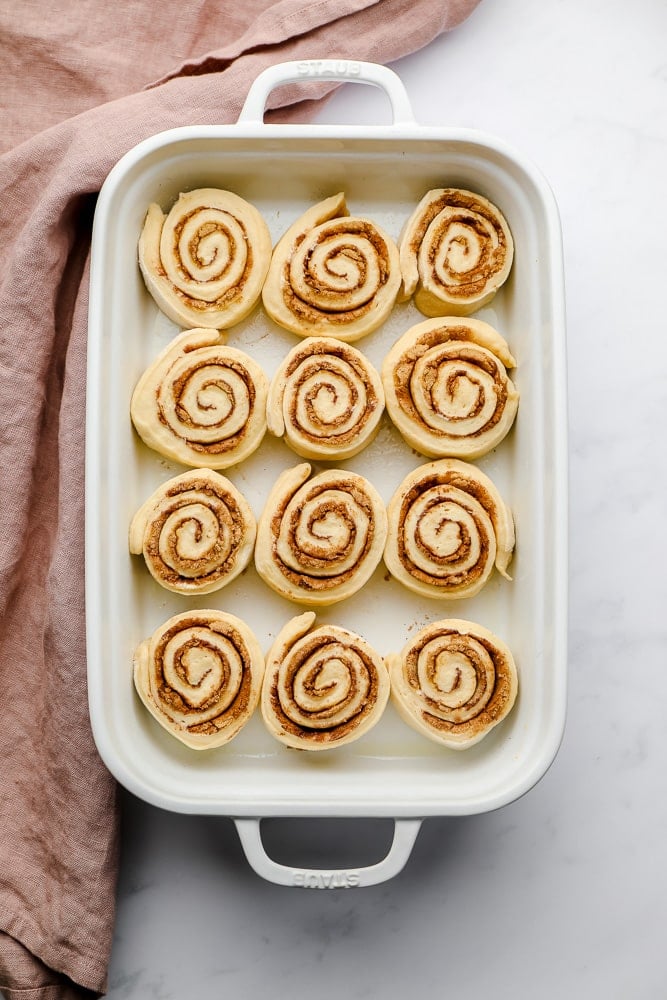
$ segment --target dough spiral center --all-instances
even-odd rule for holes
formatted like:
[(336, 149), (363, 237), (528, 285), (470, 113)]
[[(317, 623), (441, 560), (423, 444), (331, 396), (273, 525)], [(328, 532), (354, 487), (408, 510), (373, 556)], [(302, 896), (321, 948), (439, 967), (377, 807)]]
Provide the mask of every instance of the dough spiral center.
[(347, 722), (360, 712), (364, 705), (370, 688), (368, 669), (364, 661), (354, 649), (332, 640), (323, 643), (303, 659), (293, 653), (283, 664), (279, 681), (279, 696), (282, 709), (294, 724), (312, 729), (327, 728)]
[(172, 719), (178, 719), (192, 710), (196, 711), (198, 723), (207, 722), (228, 709), (239, 693), (243, 677), (244, 663), (241, 653), (228, 637), (201, 626), (193, 626), (181, 630), (167, 640), (158, 660), (159, 679), (158, 684), (163, 709)]
[(469, 294), (479, 289), (488, 279), (499, 244), (498, 232), (488, 219), (474, 212), (453, 208), (445, 208), (428, 227), (419, 254), (420, 269), (428, 273), (445, 288), (457, 287)]
[(384, 282), (384, 269), (380, 264), (386, 253), (383, 244), (363, 221), (345, 219), (342, 225), (339, 219), (322, 224), (306, 235), (292, 256), (289, 267), (290, 284), (294, 292), (301, 300), (318, 309), (328, 312), (346, 312), (362, 308), (370, 301)]
[(206, 445), (224, 438), (232, 438), (243, 431), (253, 411), (256, 392), (252, 376), (239, 361), (216, 356), (215, 350), (205, 349), (195, 361), (188, 359), (187, 355), (171, 369), (169, 381), (165, 381), (160, 388), (159, 403), (162, 418), (172, 431), (188, 441)]
[(353, 568), (359, 560), (365, 548), (370, 528), (368, 512), (346, 491), (329, 488), (305, 498), (297, 496), (288, 503), (283, 516), (276, 549), (283, 563), (296, 571), (305, 571), (310, 575), (323, 577), (340, 575)]
[(402, 545), (405, 563), (424, 576), (453, 583), (459, 580), (477, 578), (487, 571), (494, 561), (496, 548), (493, 526), (487, 513), (477, 500), (463, 491), (445, 484), (441, 484), (426, 490), (405, 506), (402, 533)]
[(187, 501), (177, 509), (167, 514), (160, 527), (158, 546), (159, 555), (163, 562), (181, 577), (198, 578), (225, 562), (232, 552), (236, 532), (228, 509), (221, 502), (210, 506), (203, 503)]
[[(208, 302), (217, 301), (229, 289), (234, 288), (241, 282), (248, 263), (249, 248), (245, 229), (241, 222), (228, 212), (212, 207), (200, 207), (181, 219), (175, 219), (172, 224), (168, 218), (163, 229), (162, 238), (164, 249), (162, 256), (165, 272), (174, 285), (184, 293)], [(165, 252), (171, 244), (175, 252)]]
[(495, 672), (493, 660), (483, 645), (472, 637), (452, 634), (435, 637), (421, 648), (417, 658), (416, 671), (420, 689), (426, 700), (429, 711), (450, 722), (457, 724), (476, 717), (485, 707), (493, 694), (495, 679)]

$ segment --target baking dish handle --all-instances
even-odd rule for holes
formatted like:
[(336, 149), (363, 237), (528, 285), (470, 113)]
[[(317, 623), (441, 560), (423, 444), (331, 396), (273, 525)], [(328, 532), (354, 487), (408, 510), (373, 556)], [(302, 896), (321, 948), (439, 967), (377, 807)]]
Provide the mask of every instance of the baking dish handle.
[(310, 81), (327, 81), (352, 82), (373, 85), (384, 91), (389, 99), (391, 105), (394, 125), (414, 124), (415, 120), (408, 95), (400, 78), (389, 68), (376, 63), (338, 59), (290, 61), (270, 66), (259, 74), (252, 84), (238, 119), (239, 123), (262, 124), (269, 93), (278, 86), (288, 83)]
[(293, 867), (276, 862), (268, 856), (264, 848), (260, 828), (261, 820), (253, 818), (236, 819), (235, 824), (248, 862), (256, 873), (269, 881), (280, 885), (305, 888), (328, 889), (363, 887), (377, 884), (389, 880), (401, 871), (409, 858), (421, 825), (422, 819), (395, 819), (394, 834), (389, 851), (381, 861), (369, 866), (351, 869), (310, 869)]

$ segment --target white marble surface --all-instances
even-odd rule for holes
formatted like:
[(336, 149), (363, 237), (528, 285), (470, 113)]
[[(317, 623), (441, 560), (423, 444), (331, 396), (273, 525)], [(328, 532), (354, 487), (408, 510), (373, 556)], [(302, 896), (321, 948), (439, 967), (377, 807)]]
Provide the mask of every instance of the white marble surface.
[[(426, 821), (404, 873), (372, 889), (313, 893), (274, 886), (257, 877), (247, 865), (230, 820), (169, 815), (124, 794), (124, 838), (117, 921), (108, 996), (116, 1000), (275, 995), (305, 998), (424, 997), (657, 1000), (667, 996), (664, 943), (667, 914), (664, 856), (667, 843), (666, 747), (667, 639), (664, 566), (667, 465), (662, 437), (667, 417), (667, 340), (663, 301), (667, 293), (667, 197), (667, 5), (661, 0), (550, 0), (484, 0), (464, 26), (396, 65), (422, 123), (472, 126), (502, 136), (540, 165), (553, 187), (562, 214), (567, 284), (571, 469), (569, 714), (564, 741), (552, 769), (526, 797), (490, 815)], [(371, 121), (388, 114), (382, 94), (359, 86), (339, 92), (320, 115), (321, 121)], [(377, 821), (342, 831), (351, 864), (372, 860), (388, 828)], [(294, 827), (296, 862), (319, 863), (306, 844), (307, 834), (326, 851), (332, 823)], [(284, 823), (269, 831), (269, 843), (278, 853), (286, 838)]]

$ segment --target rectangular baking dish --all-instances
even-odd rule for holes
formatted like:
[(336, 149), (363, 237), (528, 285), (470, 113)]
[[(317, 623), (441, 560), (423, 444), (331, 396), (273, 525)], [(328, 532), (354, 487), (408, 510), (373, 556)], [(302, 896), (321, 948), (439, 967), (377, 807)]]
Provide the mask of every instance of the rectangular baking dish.
[[(560, 225), (552, 192), (536, 168), (498, 139), (469, 130), (423, 127), (414, 123), (404, 86), (393, 72), (375, 64), (325, 61), (281, 64), (263, 73), (253, 85), (237, 125), (186, 128), (160, 133), (132, 149), (111, 171), (99, 195), (93, 230), (89, 326), (86, 473), (86, 582), (89, 707), (94, 736), (102, 759), (121, 784), (142, 799), (168, 810), (234, 817), (250, 864), (268, 879), (294, 885), (361, 885), (389, 877), (403, 866), (423, 817), (472, 814), (495, 809), (518, 798), (541, 778), (555, 757), (565, 727), (567, 574), (567, 447), (564, 297)], [(131, 667), (135, 646), (173, 613), (205, 606), (233, 612), (250, 624), (265, 651), (282, 625), (301, 610), (267, 589), (252, 567), (223, 590), (198, 601), (162, 591), (128, 549), (128, 525), (136, 509), (159, 483), (184, 470), (146, 448), (133, 431), (129, 416), (130, 395), (141, 373), (179, 330), (159, 312), (144, 286), (137, 263), (137, 242), (148, 204), (156, 200), (166, 211), (182, 190), (211, 186), (231, 189), (260, 208), (275, 240), (310, 205), (343, 190), (352, 214), (369, 216), (395, 238), (421, 196), (432, 187), (459, 186), (483, 194), (502, 209), (513, 233), (516, 251), (511, 277), (490, 305), (476, 314), (504, 334), (518, 363), (513, 377), (522, 395), (518, 417), (509, 438), (477, 464), (493, 478), (514, 513), (518, 533), (511, 583), (495, 575), (478, 597), (458, 602), (425, 601), (388, 579), (382, 565), (362, 593), (317, 615), (360, 633), (383, 654), (400, 650), (414, 629), (443, 617), (464, 617), (482, 623), (508, 642), (519, 666), (520, 694), (512, 714), (483, 741), (465, 752), (449, 752), (407, 728), (390, 704), (376, 728), (350, 746), (314, 755), (286, 749), (270, 738), (257, 714), (229, 746), (199, 754), (187, 749), (154, 724), (134, 693)], [(334, 877), (276, 865), (263, 852), (258, 819), (272, 817), (394, 817), (397, 830), (390, 854), (379, 865)], [(387, 91), (394, 121), (388, 126), (270, 126), (262, 123), (267, 96), (273, 87), (292, 80), (327, 78), (372, 83)], [(405, 446), (386, 418), (376, 442), (344, 466), (367, 475), (387, 502), (405, 474), (426, 460)], [(257, 517), (277, 473), (300, 460), (282, 443), (267, 436), (255, 455), (225, 473), (242, 490)], [(229, 333), (228, 342), (252, 354), (270, 377), (296, 338), (275, 326), (260, 307)], [(385, 326), (356, 344), (379, 367), (391, 343), (422, 316), (411, 303), (397, 305)]]

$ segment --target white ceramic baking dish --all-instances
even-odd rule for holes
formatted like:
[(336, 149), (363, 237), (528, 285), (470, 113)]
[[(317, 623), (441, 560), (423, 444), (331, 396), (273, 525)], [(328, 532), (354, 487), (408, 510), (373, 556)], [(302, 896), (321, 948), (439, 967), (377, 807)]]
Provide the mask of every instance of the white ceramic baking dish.
[[(472, 131), (417, 126), (401, 81), (386, 67), (342, 61), (278, 64), (256, 79), (236, 126), (181, 128), (154, 136), (130, 151), (109, 174), (98, 199), (93, 233), (89, 329), (86, 481), (86, 582), (89, 703), (94, 736), (103, 760), (122, 785), (144, 800), (169, 810), (234, 817), (249, 863), (263, 876), (278, 883), (317, 887), (367, 885), (390, 877), (404, 866), (423, 817), (472, 814), (495, 809), (521, 796), (542, 777), (556, 754), (564, 727), (566, 682), (567, 470), (564, 302), (560, 226), (554, 198), (538, 170), (500, 140)], [(442, 617), (467, 617), (493, 629), (511, 646), (518, 664), (521, 693), (512, 714), (483, 741), (465, 752), (447, 751), (407, 728), (390, 705), (375, 729), (348, 747), (316, 754), (288, 750), (274, 741), (256, 715), (231, 745), (201, 754), (188, 750), (156, 725), (132, 690), (131, 669), (134, 647), (170, 615), (199, 603), (161, 590), (127, 547), (130, 516), (157, 484), (184, 469), (163, 459), (140, 443), (129, 422), (130, 395), (140, 373), (179, 330), (156, 309), (137, 267), (137, 241), (148, 203), (156, 200), (167, 209), (182, 190), (206, 186), (228, 187), (254, 203), (263, 213), (275, 239), (310, 205), (342, 189), (354, 214), (366, 214), (396, 238), (416, 203), (430, 187), (460, 186), (482, 193), (503, 209), (512, 230), (517, 250), (511, 278), (491, 304), (476, 314), (502, 331), (518, 361), (515, 380), (522, 394), (519, 415), (509, 439), (478, 463), (495, 481), (516, 515), (517, 541), (512, 583), (497, 577), (473, 600), (441, 603), (410, 594), (380, 569), (359, 596), (319, 613), (320, 620), (339, 623), (364, 635), (382, 654), (400, 649), (415, 628)], [(396, 833), (389, 853), (378, 865), (346, 871), (314, 871), (277, 864), (265, 852), (260, 829), (261, 817), (394, 817)], [(274, 87), (287, 81), (324, 78), (376, 84), (387, 92), (394, 116), (391, 126), (272, 126), (262, 123), (267, 96)], [(253, 568), (205, 602), (245, 618), (266, 650), (280, 627), (300, 609), (268, 591)], [(386, 418), (376, 442), (345, 465), (370, 477), (387, 502), (404, 475), (425, 460), (405, 446)], [(226, 473), (245, 494), (257, 516), (277, 472), (299, 461), (283, 444), (268, 437), (254, 456)], [(271, 323), (260, 308), (230, 333), (229, 342), (248, 351), (270, 376), (296, 339)], [(422, 316), (409, 304), (397, 306), (384, 327), (357, 344), (379, 366), (393, 340)]]

